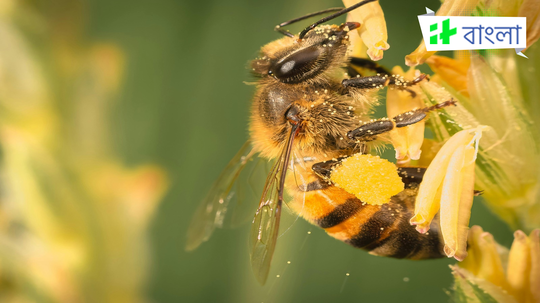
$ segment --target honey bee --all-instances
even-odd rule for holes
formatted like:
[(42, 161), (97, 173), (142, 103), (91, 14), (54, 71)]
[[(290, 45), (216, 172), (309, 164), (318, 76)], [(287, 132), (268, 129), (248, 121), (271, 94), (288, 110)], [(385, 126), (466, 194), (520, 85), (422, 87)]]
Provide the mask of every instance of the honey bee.
[[(427, 79), (424, 74), (412, 81), (405, 81), (369, 60), (348, 57), (349, 32), (360, 27), (361, 23), (349, 22), (339, 25), (320, 25), (374, 0), (365, 0), (347, 8), (332, 8), (288, 21), (276, 26), (276, 30), (286, 36), (262, 47), (260, 57), (251, 62), (252, 72), (259, 78), (251, 109), (250, 138), (224, 170), (193, 218), (188, 234), (187, 250), (192, 250), (208, 239), (216, 226), (220, 228), (233, 199), (242, 200), (236, 189), (239, 177), (250, 163), (257, 163), (256, 158), (273, 159), (252, 224), (250, 237), (251, 263), (254, 272), (261, 285), (266, 281), (279, 232), (281, 214), (285, 193), (292, 197), (285, 202), (289, 209), (323, 229), (331, 236), (355, 247), (364, 249), (375, 255), (397, 258), (418, 259), (440, 258), (445, 256), (437, 218), (433, 221), (429, 234), (420, 234), (408, 223), (414, 212), (415, 197), (425, 169), (414, 167), (403, 167), (398, 170), (406, 189), (391, 198), (390, 202), (381, 206), (365, 204), (353, 195), (329, 182), (328, 178), (332, 168), (344, 158), (357, 153), (369, 153), (380, 135), (424, 120), (429, 112), (455, 103), (450, 101), (404, 113), (389, 119), (371, 120), (367, 117), (374, 100), (372, 96), (382, 87), (392, 86), (398, 89), (405, 89)], [(287, 25), (315, 16), (332, 13), (309, 26), (298, 35), (293, 35), (282, 28)], [(378, 74), (363, 77), (356, 73), (354, 67), (373, 69)]]

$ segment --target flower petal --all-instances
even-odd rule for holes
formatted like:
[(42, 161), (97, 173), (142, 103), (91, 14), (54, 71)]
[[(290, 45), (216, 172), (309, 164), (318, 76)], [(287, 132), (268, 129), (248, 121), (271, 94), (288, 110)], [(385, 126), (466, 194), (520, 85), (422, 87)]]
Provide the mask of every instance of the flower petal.
[(474, 196), (475, 170), (475, 162), (476, 152), (475, 148), (471, 146), (467, 146), (465, 149), (465, 165), (462, 171), (462, 187), (458, 213), (457, 240), (457, 249), (455, 255), (456, 260), (463, 261), (467, 255), (467, 238), (469, 227), (468, 228)]
[(524, 301), (529, 290), (530, 270), (530, 248), (529, 241), (526, 234), (519, 230), (514, 233), (514, 239), (509, 254), (507, 273), (507, 279), (510, 286), (510, 293), (520, 302)]
[(479, 259), (480, 263), (479, 270), (477, 276), (478, 277), (488, 281), (504, 289), (509, 289), (504, 272), (501, 259), (497, 250), (496, 242), (491, 234), (487, 232), (483, 232), (478, 239), (478, 246), (480, 250), (480, 257)]
[(422, 40), (419, 46), (411, 53), (405, 57), (405, 64), (408, 66), (416, 66), (424, 63), (428, 58), (436, 53), (436, 51), (427, 51), (424, 41), (425, 40)]
[(467, 72), (470, 65), (466, 62), (461, 61), (447, 57), (434, 55), (425, 61), (433, 71), (447, 83), (459, 93), (465, 95), (463, 96), (469, 97), (467, 89)]
[(527, 34), (526, 32), (527, 40), (527, 48), (534, 44), (540, 37), (540, 5), (537, 0), (524, 0), (523, 3), (519, 9), (518, 17), (526, 17), (527, 24)]
[[(388, 37), (386, 23), (383, 11), (378, 1), (376, 1), (364, 5), (359, 9), (354, 10), (349, 13), (353, 21), (359, 22), (363, 25), (357, 30), (363, 42), (368, 48), (367, 53), (372, 60), (376, 61), (383, 58), (383, 51), (388, 49), (390, 46), (387, 42)], [(346, 7), (348, 7), (358, 3), (358, 0), (342, 0)]]
[(407, 130), (404, 128), (396, 128), (389, 133), (391, 141), (396, 153), (395, 157), (398, 161), (397, 160), (398, 164), (403, 164), (398, 160), (405, 159), (407, 155)]
[(479, 0), (449, 0), (444, 1), (444, 2), (436, 13), (436, 16), (465, 16), (470, 15), (478, 4)]
[(441, 230), (444, 240), (444, 252), (449, 257), (454, 257), (457, 250), (457, 242), (459, 209), (459, 205), (463, 183), (462, 177), (462, 171), (465, 161), (465, 146), (460, 146), (453, 154), (448, 165), (442, 187), (440, 219)]
[[(367, 52), (368, 48), (367, 47), (361, 39), (358, 31), (352, 31), (348, 33), (349, 37), (349, 41), (350, 43), (349, 50), (349, 56), (353, 57), (366, 58), (368, 57)], [(348, 15), (347, 13), (347, 22), (356, 22), (354, 16), (349, 13)]]
[(502, 0), (490, 0), (485, 3), (486, 6), (484, 10), (491, 14), (489, 15), (498, 16), (517, 16), (519, 8), (523, 1), (523, 0), (514, 1)]
[[(420, 158), (421, 148), (424, 138), (425, 120), (402, 128), (398, 128), (390, 132), (390, 138), (396, 151), (396, 159), (401, 160), (398, 164), (408, 163), (411, 160), (417, 160)], [(394, 88), (388, 88), (387, 93), (386, 104), (388, 117), (393, 117), (402, 113), (424, 107), (424, 103), (421, 98), (422, 94), (419, 87), (411, 86), (406, 90)], [(419, 75), (419, 72), (412, 68), (405, 73), (401, 67), (397, 66), (392, 70), (392, 74), (402, 76), (406, 80), (411, 81)]]
[[(446, 176), (444, 180), (441, 201), (441, 210), (440, 221), (442, 234), (445, 242), (444, 250), (448, 257), (454, 257), (461, 262), (467, 255), (467, 241), (468, 227), (474, 195), (474, 172), (476, 152), (474, 146), (470, 145), (466, 145), (457, 149), (449, 162)], [(473, 138), (474, 142), (480, 138)]]
[(466, 269), (474, 275), (477, 275), (480, 269), (480, 264), (481, 252), (478, 246), (478, 240), (480, 236), (484, 231), (480, 226), (476, 225), (470, 228), (468, 235), (468, 254), (466, 258), (459, 264), (459, 267)]
[[(429, 225), (440, 207), (435, 205), (435, 200), (438, 189), (443, 183), (450, 160), (455, 152), (459, 148), (466, 145), (470, 145), (479, 139), (478, 133), (482, 131), (483, 127), (479, 127), (475, 129), (464, 130), (457, 133), (448, 140), (437, 154), (429, 166), (424, 175), (423, 181), (420, 185), (418, 195), (415, 204), (415, 215), (411, 218), (410, 223), (417, 226), (418, 232), (424, 232), (429, 230)], [(459, 194), (455, 200), (459, 202)]]

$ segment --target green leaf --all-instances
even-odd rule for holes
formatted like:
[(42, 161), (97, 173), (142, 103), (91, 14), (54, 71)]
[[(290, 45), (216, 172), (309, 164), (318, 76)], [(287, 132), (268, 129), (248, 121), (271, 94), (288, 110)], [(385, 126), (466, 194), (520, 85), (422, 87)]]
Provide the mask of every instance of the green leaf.
[(466, 282), (472, 287), (474, 294), (479, 301), (483, 303), (497, 303), (498, 301), (496, 300), (489, 294), (476, 285), (472, 283), (469, 281)]

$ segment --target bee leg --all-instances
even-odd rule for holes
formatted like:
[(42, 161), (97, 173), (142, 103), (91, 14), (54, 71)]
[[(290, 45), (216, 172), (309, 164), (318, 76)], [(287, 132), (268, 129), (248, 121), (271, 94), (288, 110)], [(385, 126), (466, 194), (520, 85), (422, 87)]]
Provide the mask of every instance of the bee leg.
[(397, 172), (398, 170), (398, 174), (401, 178), (406, 188), (412, 188), (416, 187), (421, 183), (426, 170), (426, 168), (418, 167), (398, 167)]
[(332, 169), (336, 166), (341, 163), (342, 160), (346, 158), (347, 157), (341, 157), (334, 160), (330, 160), (322, 162), (319, 162), (312, 165), (312, 169), (317, 176), (324, 180), (328, 180), (332, 171)]
[(474, 196), (479, 196), (483, 195), (484, 191), (485, 190), (474, 190)]
[(426, 117), (428, 112), (452, 105), (457, 103), (453, 100), (449, 100), (432, 106), (415, 110), (400, 114), (390, 119), (386, 118), (367, 123), (347, 133), (347, 137), (350, 139), (364, 141), (369, 140), (373, 140), (374, 136), (393, 130), (395, 128), (401, 128), (421, 121)]
[(407, 87), (415, 85), (423, 80), (428, 78), (427, 74), (422, 74), (415, 79), (411, 81), (405, 81), (402, 77), (394, 75), (383, 75), (362, 77), (356, 76), (358, 77), (342, 80), (342, 86), (346, 89), (362, 89), (381, 88), (387, 86), (395, 86), (396, 88), (411, 91), (407, 89)]
[(307, 192), (319, 190), (327, 188), (331, 185), (330, 176), (333, 167), (339, 164), (346, 157), (342, 157), (337, 159), (321, 162), (316, 163), (312, 165), (312, 170), (318, 178), (313, 181), (306, 184), (301, 184), (297, 187), (300, 191)]
[(352, 130), (347, 133), (347, 137), (350, 139), (364, 141), (369, 141), (373, 140), (376, 135), (382, 134), (390, 131), (395, 128), (394, 122), (388, 119), (384, 120), (378, 120), (364, 124), (356, 129)]
[[(397, 171), (402, 180), (405, 185), (405, 188), (413, 188), (418, 186), (422, 182), (424, 174), (425, 174), (426, 168), (420, 167), (398, 167)], [(480, 196), (485, 192), (482, 190), (474, 190), (474, 196)]]
[(358, 67), (364, 69), (370, 70), (377, 73), (379, 75), (390, 75), (391, 73), (389, 70), (372, 60), (366, 58), (350, 57), (348, 69), (348, 74), (353, 77), (355, 77), (358, 75), (362, 75), (353, 67)]
[[(415, 188), (422, 182), (426, 169), (422, 167), (398, 167), (397, 170), (398, 174), (402, 180), (405, 185), (405, 188)], [(312, 169), (317, 176), (324, 180), (329, 180), (333, 168), (340, 164), (347, 157), (343, 157), (335, 160), (326, 161), (317, 163), (312, 166)], [(311, 188), (315, 187), (315, 184), (310, 184), (306, 187)], [(475, 191), (475, 195), (480, 195), (481, 191)]]

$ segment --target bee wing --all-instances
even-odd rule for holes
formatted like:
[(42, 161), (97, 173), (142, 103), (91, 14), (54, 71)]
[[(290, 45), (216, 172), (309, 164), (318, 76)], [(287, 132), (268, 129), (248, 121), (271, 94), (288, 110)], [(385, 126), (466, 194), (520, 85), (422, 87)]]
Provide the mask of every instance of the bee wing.
[(281, 161), (277, 161), (275, 165), (268, 177), (260, 204), (252, 223), (250, 238), (251, 260), (251, 266), (256, 277), (261, 284), (265, 283), (267, 278), (278, 235), (281, 212), (281, 203), (278, 198), (279, 192), (279, 180)]
[(268, 176), (268, 161), (258, 157), (252, 148), (250, 142), (246, 142), (225, 168), (199, 206), (190, 224), (187, 235), (186, 250), (190, 251), (195, 249), (203, 242), (207, 241), (216, 227), (233, 226), (251, 217), (258, 204), (248, 205), (247, 201), (256, 201), (258, 195), (262, 189), (262, 181), (261, 176)]
[(292, 143), (298, 129), (298, 125), (294, 125), (288, 138), (281, 152), (279, 157), (267, 178), (264, 190), (257, 211), (253, 220), (250, 234), (251, 262), (252, 269), (257, 279), (261, 284), (265, 283), (269, 272), (270, 266), (278, 236), (283, 200), (284, 183), (290, 159)]
[(235, 228), (248, 222), (251, 222), (258, 207), (257, 203), (264, 188), (265, 181), (271, 170), (274, 162), (254, 155), (250, 158), (241, 172), (238, 176), (229, 194), (229, 204), (227, 216), (224, 217), (223, 227), (228, 227)]

